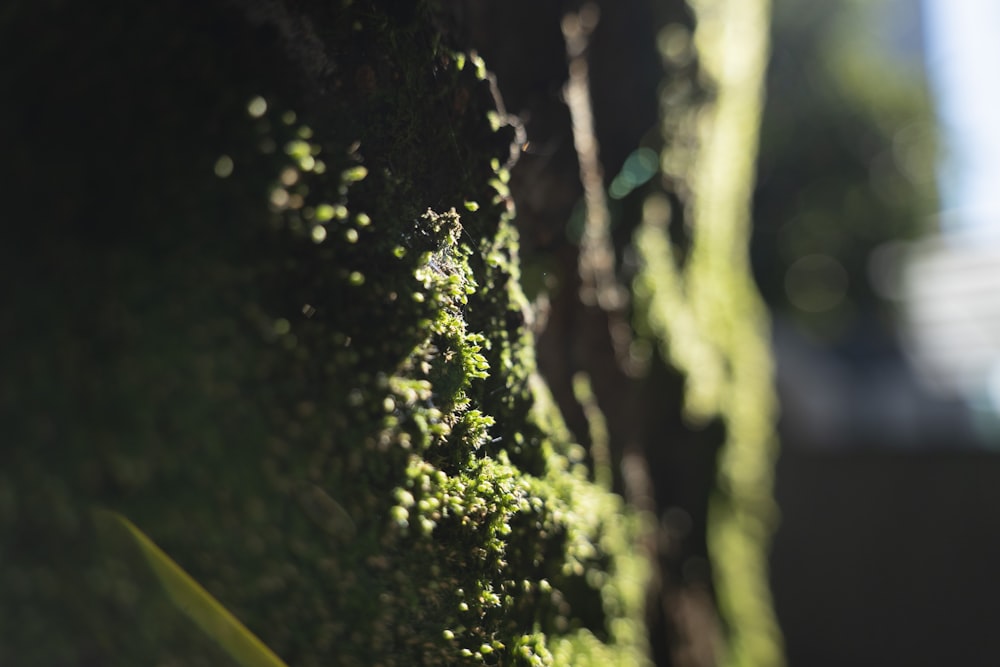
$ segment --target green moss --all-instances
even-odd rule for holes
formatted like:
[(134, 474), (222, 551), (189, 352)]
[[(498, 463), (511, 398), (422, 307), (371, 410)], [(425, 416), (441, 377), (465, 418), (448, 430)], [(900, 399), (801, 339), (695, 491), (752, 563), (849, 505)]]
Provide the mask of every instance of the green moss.
[[(717, 460), (717, 477), (709, 515), (708, 538), (715, 588), (727, 636), (719, 660), (722, 665), (783, 665), (782, 639), (771, 603), (767, 572), (767, 550), (776, 515), (772, 479), (776, 448), (776, 398), (773, 386), (767, 315), (750, 272), (748, 246), (751, 201), (764, 69), (769, 2), (693, 1), (697, 25), (692, 38), (675, 25), (671, 38), (685, 44), (691, 38), (697, 50), (700, 92), (665, 86), (661, 102), (666, 147), (660, 161), (675, 183), (672, 195), (682, 205), (672, 210), (669, 197), (657, 190), (646, 199), (635, 245), (643, 266), (633, 285), (639, 317), (637, 328), (660, 345), (662, 356), (685, 375), (684, 417), (697, 426), (719, 417), (727, 432)], [(675, 213), (681, 213), (691, 234), (682, 244), (675, 238), (681, 225), (670, 223)], [(664, 59), (669, 59), (669, 39), (664, 40)]]
[[(0, 394), (10, 445), (0, 453), (0, 523), (12, 538), (0, 578), (0, 661), (42, 665), (63, 662), (219, 664), (220, 654), (188, 624), (168, 625), (169, 606), (142, 567), (122, 566), (116, 549), (100, 542), (87, 518), (90, 507), (105, 506), (129, 518), (286, 662), (293, 665), (582, 664), (587, 653), (639, 661), (641, 573), (629, 547), (635, 526), (617, 498), (585, 481), (560, 421), (538, 388), (503, 169), (512, 134), (496, 121), (482, 62), (447, 50), (424, 9), (374, 2), (304, 3), (292, 14), (210, 4), (196, 11), (137, 5), (112, 22), (113, 8), (59, 3), (64, 21), (46, 27), (44, 41), (14, 38), (45, 23), (43, 8), (23, 6), (4, 14), (0, 41), (40, 69), (4, 74), (11, 98), (43, 107), (44, 129), (34, 125), (10, 144), (26, 166), (5, 180), (16, 216), (42, 215), (47, 225), (24, 225), (24, 244), (0, 249), (3, 279), (31, 286), (13, 296)], [(65, 73), (53, 66), (59, 53), (83, 54)], [(551, 648), (577, 637), (569, 664)], [(103, 67), (108, 52), (118, 54), (121, 80)], [(0, 119), (10, 128), (28, 116), (5, 108)], [(47, 149), (69, 156), (45, 172)]]

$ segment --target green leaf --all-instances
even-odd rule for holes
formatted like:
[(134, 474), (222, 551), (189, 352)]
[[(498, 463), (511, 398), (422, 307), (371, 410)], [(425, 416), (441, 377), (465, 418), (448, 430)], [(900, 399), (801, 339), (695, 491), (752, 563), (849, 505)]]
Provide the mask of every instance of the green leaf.
[(124, 529), (137, 545), (174, 605), (189, 618), (208, 636), (215, 641), (242, 667), (288, 667), (285, 663), (196, 581), (189, 575), (134, 524), (121, 514), (109, 510), (97, 509), (93, 512), (99, 525), (119, 530)]

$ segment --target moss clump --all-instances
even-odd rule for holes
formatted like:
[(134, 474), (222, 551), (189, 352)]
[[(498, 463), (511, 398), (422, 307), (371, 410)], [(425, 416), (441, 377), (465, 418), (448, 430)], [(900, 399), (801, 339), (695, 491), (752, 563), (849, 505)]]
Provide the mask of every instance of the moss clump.
[[(0, 662), (23, 664), (142, 663), (225, 664), (225, 656), (165, 603), (153, 580), (122, 547), (101, 537), (88, 519), (92, 507), (109, 507), (129, 518), (290, 665), (585, 664), (586, 658), (641, 664), (641, 569), (628, 547), (633, 523), (617, 498), (589, 483), (535, 380), (504, 171), (513, 135), (495, 113), (482, 62), (447, 49), (424, 7), (366, 3), (209, 3), (196, 9), (63, 3), (16, 4), (0, 15), (0, 49), (19, 54), (1, 82), (16, 105), (0, 109), (0, 126), (24, 129), (8, 142), (21, 169), (2, 178), (21, 242), (0, 249), (2, 278), (20, 285), (6, 319), (0, 405), (9, 443), (0, 454), (0, 525), (8, 536), (0, 582)], [(65, 68), (57, 66), (66, 52), (79, 57)]]

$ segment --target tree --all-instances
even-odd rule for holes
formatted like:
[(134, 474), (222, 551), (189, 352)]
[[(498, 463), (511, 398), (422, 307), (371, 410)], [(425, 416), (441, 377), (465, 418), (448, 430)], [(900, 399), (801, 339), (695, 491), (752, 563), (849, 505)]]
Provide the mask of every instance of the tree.
[[(766, 533), (769, 448), (766, 362), (759, 317), (740, 259), (743, 225), (763, 30), (761, 7), (742, 53), (754, 63), (743, 81), (730, 81), (714, 59), (727, 50), (708, 8), (694, 47), (666, 46), (668, 72), (694, 77), (694, 51), (716, 87), (676, 108), (663, 104), (667, 133), (650, 148), (675, 156), (666, 194), (636, 189), (626, 206), (646, 211), (610, 233), (598, 217), (603, 184), (580, 133), (555, 178), (575, 184), (579, 157), (589, 207), (583, 225), (581, 286), (551, 297), (585, 313), (590, 349), (609, 375), (585, 367), (595, 399), (580, 381), (571, 401), (553, 372), (554, 402), (536, 373), (531, 310), (522, 290), (512, 198), (524, 200), (531, 159), (510, 176), (519, 152), (526, 149), (519, 120), (507, 114), (484, 61), (470, 52), (463, 4), (246, 2), (188, 6), (14, 2), (0, 13), (6, 102), (0, 110), (10, 152), (1, 172), (10, 231), (0, 266), (11, 289), (0, 397), (9, 445), (0, 451), (0, 521), (8, 535), (0, 584), (0, 661), (31, 664), (254, 663), (198, 612), (177, 603), (179, 579), (163, 580), (158, 547), (287, 664), (642, 664), (646, 641), (644, 585), (657, 552), (648, 512), (661, 511), (670, 489), (644, 489), (652, 460), (672, 442), (647, 437), (659, 398), (647, 393), (674, 368), (689, 384), (688, 412), (701, 420), (722, 415), (710, 437), (721, 448), (713, 557), (731, 645), (728, 662), (778, 660), (767, 615), (747, 608), (763, 573), (734, 574), (744, 561), (758, 569)], [(589, 85), (579, 69), (597, 14), (585, 7), (563, 24), (579, 86)], [(684, 274), (672, 273), (664, 212), (694, 223)], [(734, 144), (712, 146), (701, 129), (673, 130), (699, 109), (734, 134)], [(629, 272), (616, 267), (635, 228), (639, 235), (635, 306), (628, 306)], [(741, 166), (732, 182), (710, 176), (720, 152), (736, 151)], [(633, 319), (641, 323), (625, 358), (609, 336)], [(656, 347), (663, 362), (645, 376), (643, 351)], [(740, 21), (740, 3), (718, 3), (719, 16)], [(708, 208), (713, 187), (732, 208)], [(645, 396), (642, 413), (619, 402)], [(601, 449), (601, 408), (610, 431)], [(765, 403), (739, 405), (748, 392)], [(680, 415), (680, 393), (666, 412)], [(738, 90), (732, 107), (720, 92)], [(587, 95), (573, 115), (587, 114)], [(696, 150), (677, 154), (682, 139)]]
[[(769, 101), (762, 126), (760, 176), (754, 204), (755, 230), (752, 244), (756, 277), (764, 298), (777, 313), (811, 336), (833, 347), (848, 347), (859, 340), (878, 341), (881, 348), (895, 348), (888, 307), (870, 280), (872, 251), (891, 241), (913, 239), (926, 231), (932, 214), (937, 210), (937, 194), (934, 182), (935, 136), (932, 108), (919, 54), (892, 54), (892, 45), (900, 36), (873, 33), (889, 31), (886, 19), (877, 15), (892, 8), (834, 1), (820, 5), (787, 0), (776, 3), (773, 26), (775, 47), (767, 82)], [(900, 3), (894, 11), (914, 13), (919, 8)]]

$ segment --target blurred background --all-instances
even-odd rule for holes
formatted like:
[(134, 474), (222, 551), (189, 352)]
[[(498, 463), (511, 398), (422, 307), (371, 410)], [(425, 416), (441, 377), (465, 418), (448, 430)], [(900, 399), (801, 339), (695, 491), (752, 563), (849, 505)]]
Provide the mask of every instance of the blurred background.
[(783, 516), (772, 554), (772, 581), (791, 665), (993, 665), (1000, 644), (992, 629), (1000, 619), (1000, 533), (994, 517), (1000, 504), (1000, 192), (1000, 126), (993, 114), (1000, 101), (994, 70), (1000, 63), (1000, 4), (974, 0), (775, 0), (752, 248), (755, 276), (772, 312), (782, 410), (777, 495)]

